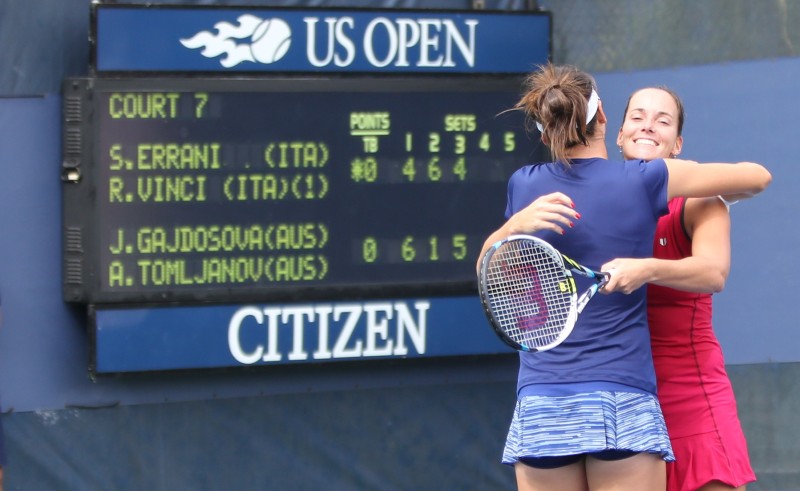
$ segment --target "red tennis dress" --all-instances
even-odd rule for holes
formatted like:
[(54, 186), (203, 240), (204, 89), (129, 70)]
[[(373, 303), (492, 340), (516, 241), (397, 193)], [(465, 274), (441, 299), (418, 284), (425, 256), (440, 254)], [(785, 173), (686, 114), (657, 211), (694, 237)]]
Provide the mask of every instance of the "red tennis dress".
[[(712, 481), (720, 481), (732, 487), (737, 487), (756, 480), (749, 459), (746, 442), (738, 416), (733, 389), (725, 369), (723, 354), (712, 327), (712, 299), (710, 294), (696, 294), (648, 284), (648, 315), (651, 333), (651, 342), (658, 386), (658, 394), (676, 458), (675, 462), (667, 464), (667, 491), (693, 491)], [(679, 259), (691, 255), (691, 242), (683, 225), (683, 209), (686, 198), (676, 198), (669, 202), (670, 213), (659, 220), (654, 241), (654, 257), (664, 259)]]

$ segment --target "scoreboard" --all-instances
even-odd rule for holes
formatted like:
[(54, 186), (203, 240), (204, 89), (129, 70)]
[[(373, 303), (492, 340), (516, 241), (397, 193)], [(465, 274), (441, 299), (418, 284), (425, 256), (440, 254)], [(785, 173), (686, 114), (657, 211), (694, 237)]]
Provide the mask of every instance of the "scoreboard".
[(87, 308), (91, 373), (100, 374), (396, 358), (438, 357), (508, 353), (507, 347), (488, 328), (477, 295), (476, 262), (485, 239), (504, 222), (508, 178), (523, 165), (549, 159), (549, 153), (515, 107), (530, 69), (550, 59), (552, 17), (545, 11), (314, 8), (92, 3), (88, 74), (64, 80), (62, 95), (63, 300)]
[(507, 180), (523, 164), (547, 158), (538, 139), (527, 134), (522, 113), (511, 109), (520, 93), (519, 77), (416, 77), (410, 78), (87, 77), (66, 80), (64, 88), (64, 296), (66, 301), (93, 304), (227, 302), (467, 294), (475, 292), (475, 263), (484, 239), (503, 222)]

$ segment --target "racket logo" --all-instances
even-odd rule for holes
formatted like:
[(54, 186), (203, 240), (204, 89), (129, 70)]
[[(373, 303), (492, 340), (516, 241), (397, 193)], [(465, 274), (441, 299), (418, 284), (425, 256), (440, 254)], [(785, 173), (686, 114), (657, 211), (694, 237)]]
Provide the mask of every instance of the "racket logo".
[(559, 289), (561, 293), (569, 293), (567, 294), (576, 293), (577, 289), (574, 278), (570, 277), (566, 280), (568, 281), (563, 281), (559, 282)]
[(548, 310), (547, 303), (542, 290), (542, 284), (535, 265), (529, 264), (523, 264), (518, 273), (519, 277), (527, 280), (527, 287), (519, 290), (521, 298), (518, 305), (528, 306), (524, 315), (520, 316), (517, 323), (520, 330), (530, 330), (542, 328), (546, 324), (548, 317)]

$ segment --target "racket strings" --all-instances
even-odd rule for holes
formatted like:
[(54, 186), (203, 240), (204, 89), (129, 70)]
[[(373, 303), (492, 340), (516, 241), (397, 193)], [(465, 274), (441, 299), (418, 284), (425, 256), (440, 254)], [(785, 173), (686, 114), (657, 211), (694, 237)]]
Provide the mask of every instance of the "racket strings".
[(509, 242), (495, 252), (487, 268), (487, 291), (494, 315), (502, 330), (515, 342), (530, 347), (543, 347), (557, 341), (567, 324), (573, 304), (573, 288), (571, 282), (560, 263), (546, 250), (528, 243), (518, 242)]

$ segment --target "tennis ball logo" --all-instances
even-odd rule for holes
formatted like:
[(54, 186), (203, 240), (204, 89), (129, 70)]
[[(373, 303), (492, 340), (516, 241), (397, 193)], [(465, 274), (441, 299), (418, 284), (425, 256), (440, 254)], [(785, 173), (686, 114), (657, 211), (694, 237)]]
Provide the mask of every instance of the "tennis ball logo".
[(251, 43), (250, 48), (254, 59), (261, 63), (270, 64), (280, 60), (287, 52), (291, 43), (291, 30), (288, 24), (284, 21), (280, 19), (267, 19), (260, 23), (256, 28), (251, 37)]

